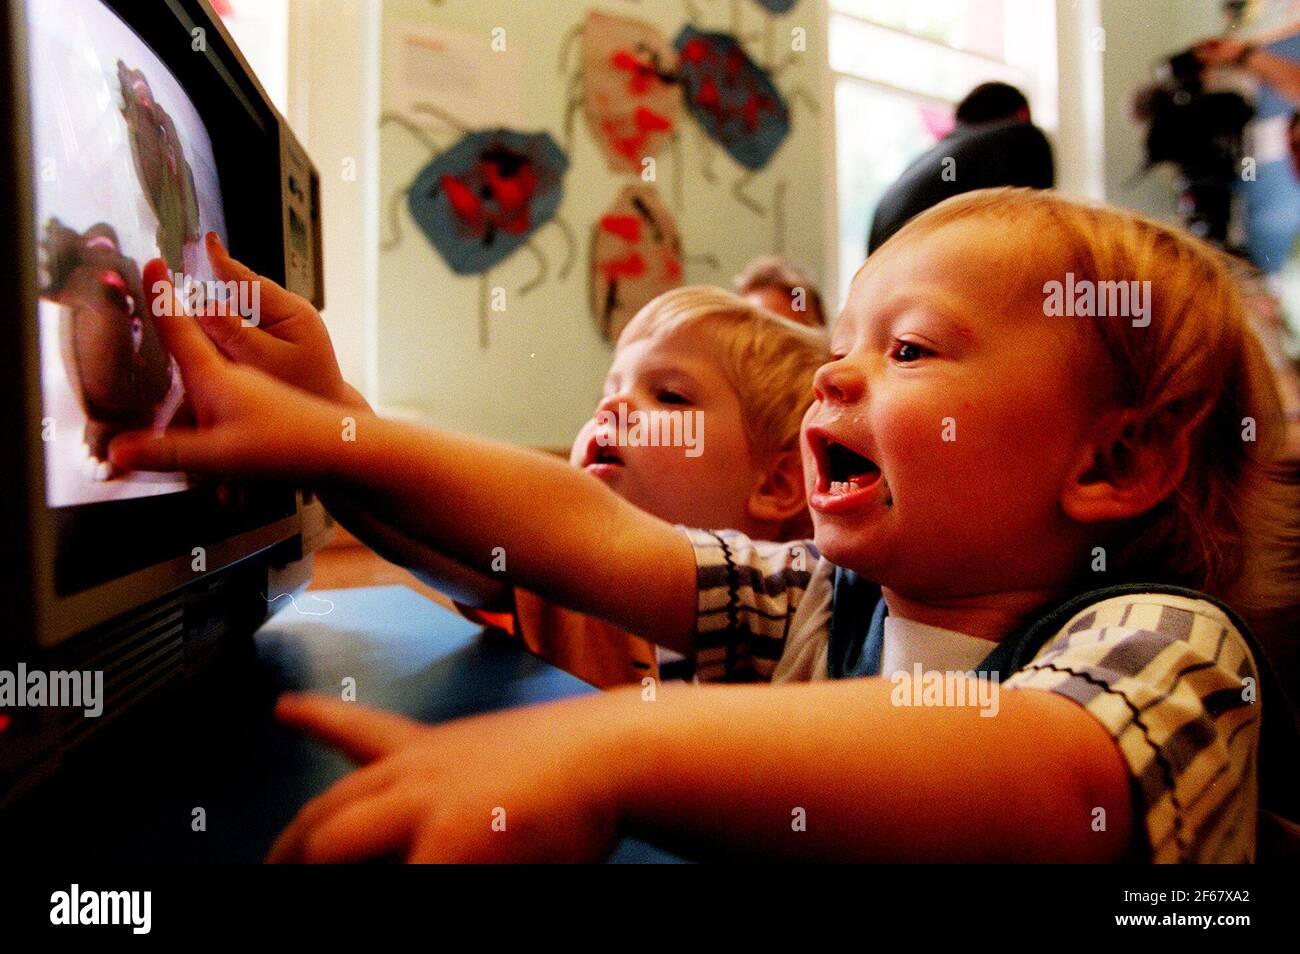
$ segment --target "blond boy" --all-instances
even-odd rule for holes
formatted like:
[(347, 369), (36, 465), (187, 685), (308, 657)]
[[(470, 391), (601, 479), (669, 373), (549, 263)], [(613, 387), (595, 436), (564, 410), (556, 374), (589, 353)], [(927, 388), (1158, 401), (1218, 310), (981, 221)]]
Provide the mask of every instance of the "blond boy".
[[(801, 418), (812, 398), (811, 378), (828, 353), (825, 335), (789, 321), (721, 289), (691, 285), (665, 293), (647, 304), (622, 330), (597, 408), (571, 444), (570, 463), (601, 481), (629, 502), (667, 522), (688, 526), (729, 526), (763, 539), (798, 539), (810, 531), (798, 445)], [(588, 614), (576, 612), (523, 589), (487, 580), (473, 606), (498, 613), (512, 604), (512, 617), (504, 621), (462, 603), (467, 615), (494, 624), (506, 623), (533, 653), (604, 689), (651, 678), (690, 677), (694, 663)], [(423, 573), (435, 587), (442, 582), (426, 568)]]

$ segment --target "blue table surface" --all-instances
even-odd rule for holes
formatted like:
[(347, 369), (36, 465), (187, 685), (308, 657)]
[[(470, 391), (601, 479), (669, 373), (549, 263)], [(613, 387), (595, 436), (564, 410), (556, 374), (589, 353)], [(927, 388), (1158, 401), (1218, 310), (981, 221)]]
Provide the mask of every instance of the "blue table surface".
[(355, 680), (357, 702), (397, 711), (425, 722), (438, 722), (464, 715), (564, 698), (598, 691), (587, 683), (532, 656), (508, 638), (500, 637), (402, 585), (312, 592), (277, 601), (283, 604), (254, 635), (259, 661), (273, 673), (279, 687), (341, 692), (344, 678)]
[[(258, 631), (255, 638), (259, 660), (273, 675), (277, 688), (341, 692), (345, 678), (355, 679), (356, 701), (397, 712), (426, 723), (597, 692), (591, 685), (531, 655), (512, 640), (494, 634), (403, 586), (307, 592), (281, 601), (285, 604)], [(308, 789), (321, 790), (349, 768), (345, 759), (317, 747), (298, 780)], [(616, 862), (676, 861), (680, 859), (630, 837), (622, 842), (610, 860)]]

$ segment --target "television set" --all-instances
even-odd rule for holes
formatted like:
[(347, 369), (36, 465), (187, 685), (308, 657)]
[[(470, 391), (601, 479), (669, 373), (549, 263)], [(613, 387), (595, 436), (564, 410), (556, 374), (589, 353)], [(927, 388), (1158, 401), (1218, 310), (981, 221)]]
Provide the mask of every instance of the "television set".
[[(0, 631), (0, 805), (51, 772), (71, 749), (156, 692), (201, 671), (223, 645), (248, 640), (272, 602), (309, 579), (311, 551), (328, 535), (329, 519), (311, 494), (286, 486), (221, 487), (176, 474), (116, 473), (107, 459), (106, 442), (123, 429), (166, 427), (186, 414), (182, 381), (153, 324), (140, 279), (144, 262), (160, 256), (183, 282), (213, 279), (202, 236), (211, 229), (247, 265), (323, 307), (319, 177), (311, 161), (268, 97), (207, 0), (0, 0), (0, 64), (6, 143), (0, 151), (0, 194), (7, 227), (0, 236), (0, 413), (5, 441), (0, 456), (0, 601), (8, 617)], [(101, 673), (100, 713), (63, 705), (33, 704), (18, 674)]]

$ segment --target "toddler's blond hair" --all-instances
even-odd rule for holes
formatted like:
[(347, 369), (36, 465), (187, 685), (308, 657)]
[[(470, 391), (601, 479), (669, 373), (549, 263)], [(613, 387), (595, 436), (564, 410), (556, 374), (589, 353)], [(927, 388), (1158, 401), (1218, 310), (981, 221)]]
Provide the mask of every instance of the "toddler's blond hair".
[[(812, 400), (812, 380), (816, 370), (830, 358), (827, 333), (795, 322), (723, 289), (709, 286), (686, 286), (663, 293), (644, 306), (623, 328), (616, 346), (620, 349), (638, 340), (662, 339), (689, 327), (701, 331), (713, 347), (713, 357), (739, 399), (748, 446), (756, 458), (765, 462), (781, 452), (798, 451), (802, 419)], [(812, 526), (806, 512), (788, 531), (787, 536), (808, 535)]]

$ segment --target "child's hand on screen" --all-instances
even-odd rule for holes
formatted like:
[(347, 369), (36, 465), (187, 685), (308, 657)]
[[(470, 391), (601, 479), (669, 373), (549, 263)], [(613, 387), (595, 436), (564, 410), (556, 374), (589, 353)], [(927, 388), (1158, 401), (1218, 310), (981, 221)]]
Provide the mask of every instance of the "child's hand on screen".
[(351, 406), (366, 406), (363, 398), (344, 382), (324, 320), (310, 302), (251, 270), (228, 254), (215, 232), (206, 235), (206, 247), (217, 278), (223, 282), (243, 282), (239, 300), (248, 305), (256, 288), (257, 313), (246, 320), (239, 313), (219, 314), (213, 303), (197, 315), (200, 324), (224, 355), (237, 362), (250, 365), (280, 380), (324, 398)]
[(418, 862), (590, 861), (604, 859), (616, 842), (616, 819), (613, 776), (616, 764), (605, 730), (611, 722), (593, 709), (608, 704), (604, 695), (465, 719), (434, 727), (368, 707), (321, 696), (288, 694), (279, 699), (276, 718), (340, 750), (362, 766), (306, 805), (276, 841), (267, 858), (269, 862), (351, 862), (383, 857)]
[(167, 275), (166, 264), (154, 259), (144, 267), (144, 287), (149, 293), (151, 314), (167, 350), (177, 362), (197, 426), (172, 428), (165, 432), (135, 431), (117, 436), (109, 447), (111, 461), (124, 470), (181, 471), (190, 473), (253, 478), (311, 478), (311, 436), (336, 432), (342, 408), (280, 382), (254, 368), (228, 361), (185, 309)]

